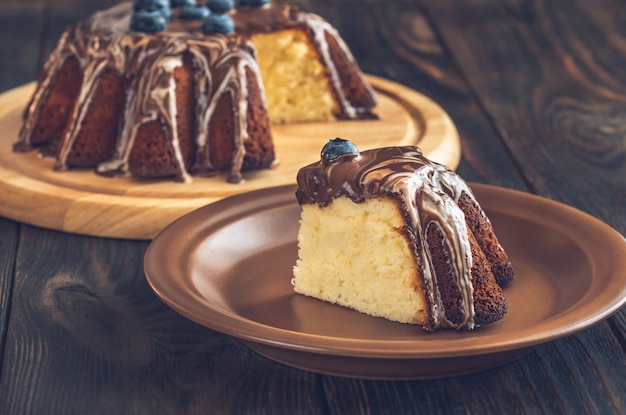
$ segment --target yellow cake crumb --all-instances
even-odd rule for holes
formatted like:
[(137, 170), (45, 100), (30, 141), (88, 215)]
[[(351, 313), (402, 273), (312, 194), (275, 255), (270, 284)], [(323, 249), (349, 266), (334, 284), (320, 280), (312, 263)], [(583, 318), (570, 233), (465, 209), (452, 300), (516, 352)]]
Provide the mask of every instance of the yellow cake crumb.
[(303, 205), (298, 240), (299, 258), (294, 269), (294, 288), (296, 292), (355, 309), (366, 314), (404, 323), (423, 324), (426, 318), (427, 305), (418, 279), (419, 271), (406, 239), (401, 230), (404, 220), (395, 202), (387, 198), (371, 199), (361, 203), (355, 203), (347, 197), (339, 197), (326, 207), (321, 208), (316, 205)]
[(336, 100), (332, 91), (328, 75), (315, 48), (305, 34), (295, 29), (287, 29), (276, 32), (256, 34), (251, 37), (256, 47), (260, 71), (264, 86), (269, 115), (272, 122), (277, 123), (332, 120), (338, 111)]

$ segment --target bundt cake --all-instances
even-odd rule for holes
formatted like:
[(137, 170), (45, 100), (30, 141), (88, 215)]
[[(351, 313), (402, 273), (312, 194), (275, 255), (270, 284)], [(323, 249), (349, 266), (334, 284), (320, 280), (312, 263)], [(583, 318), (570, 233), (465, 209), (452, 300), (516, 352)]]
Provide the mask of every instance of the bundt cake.
[[(45, 64), (32, 98), (24, 114), (24, 124), (13, 150), (28, 151), (37, 147), (43, 155), (56, 157), (55, 169), (94, 168), (99, 174), (112, 176), (125, 175), (147, 178), (173, 178), (179, 181), (189, 181), (192, 175), (211, 175), (227, 171), (229, 182), (241, 182), (241, 171), (270, 168), (276, 163), (264, 86), (256, 56), (256, 49), (249, 37), (257, 27), (251, 21), (257, 18), (266, 23), (275, 18), (272, 28), (288, 28), (295, 33), (296, 27), (307, 36), (322, 36), (325, 40), (310, 41), (306, 55), (322, 56), (323, 67), (318, 63), (314, 72), (317, 77), (327, 78), (326, 92), (306, 100), (309, 90), (281, 100), (275, 96), (299, 88), (289, 83), (281, 87), (278, 81), (295, 82), (280, 71), (297, 70), (290, 66), (270, 65), (279, 75), (265, 75), (272, 88), (278, 122), (301, 120), (328, 119), (328, 113), (320, 114), (304, 110), (292, 101), (302, 99), (307, 107), (322, 108), (321, 102), (331, 96), (334, 103), (330, 112), (338, 118), (363, 118), (374, 103), (373, 95), (336, 32), (320, 19), (289, 7), (275, 6), (265, 0), (241, 0), (236, 11), (232, 0), (210, 0), (199, 5), (193, 0), (134, 0), (97, 13), (66, 31)], [(342, 92), (347, 89), (367, 92), (354, 99), (357, 94)], [(271, 52), (264, 54), (264, 62), (285, 58), (267, 58)], [(235, 32), (235, 22), (246, 30)], [(285, 101), (293, 114), (285, 114)], [(315, 90), (323, 90), (318, 78)], [(304, 46), (297, 44), (292, 51)]]
[(300, 229), (298, 236), (298, 257), (292, 282), (296, 292), (353, 309), (363, 313), (405, 323), (418, 324), (428, 332), (441, 328), (471, 329), (500, 320), (507, 311), (507, 303), (501, 288), (515, 278), (512, 266), (494, 233), (491, 224), (463, 179), (446, 167), (426, 159), (417, 147), (389, 147), (360, 152), (350, 141), (336, 139), (330, 141), (323, 149), (320, 161), (302, 168), (298, 173), (296, 197), (302, 208)]

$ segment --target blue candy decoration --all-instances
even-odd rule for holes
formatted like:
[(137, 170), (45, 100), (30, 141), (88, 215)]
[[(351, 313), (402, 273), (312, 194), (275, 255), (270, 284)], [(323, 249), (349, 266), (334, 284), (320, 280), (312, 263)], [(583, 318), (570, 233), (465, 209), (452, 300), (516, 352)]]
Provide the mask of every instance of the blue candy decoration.
[(233, 20), (229, 15), (220, 13), (212, 13), (205, 17), (202, 21), (201, 29), (205, 34), (216, 33), (227, 34), (234, 31), (234, 24)]
[(179, 18), (191, 20), (192, 19), (203, 19), (207, 17), (210, 13), (209, 9), (205, 7), (201, 6), (193, 6), (185, 5), (180, 9)]
[(239, 5), (243, 7), (260, 7), (270, 3), (272, 1), (268, 0), (240, 0)]
[(358, 148), (350, 141), (339, 138), (334, 139), (325, 144), (321, 152), (321, 157), (327, 161), (331, 161), (337, 158), (342, 155), (351, 154), (358, 154), (359, 152)]
[(196, 0), (170, 0), (170, 3), (171, 7), (177, 7), (192, 6), (196, 6)]
[(171, 13), (170, 4), (169, 0), (135, 0), (134, 7), (134, 11), (137, 12), (141, 11), (148, 12), (158, 12), (166, 19), (171, 17)]
[(161, 31), (165, 30), (167, 23), (166, 19), (160, 11), (136, 11), (133, 15), (131, 21), (131, 29), (135, 31), (141, 32), (152, 33)]
[(208, 0), (206, 5), (212, 12), (219, 13), (223, 13), (229, 11), (235, 7), (234, 0)]

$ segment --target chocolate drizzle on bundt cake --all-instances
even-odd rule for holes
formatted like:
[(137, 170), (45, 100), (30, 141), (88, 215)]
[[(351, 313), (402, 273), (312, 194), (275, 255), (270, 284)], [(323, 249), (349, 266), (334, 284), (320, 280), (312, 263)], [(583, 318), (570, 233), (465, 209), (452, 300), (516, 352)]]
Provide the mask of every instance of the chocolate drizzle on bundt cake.
[[(71, 167), (96, 167), (98, 172), (105, 175), (122, 175), (130, 173), (140, 177), (173, 177), (180, 181), (188, 181), (191, 174), (214, 174), (220, 171), (229, 171), (229, 182), (241, 181), (241, 171), (270, 167), (275, 159), (262, 86), (252, 44), (242, 37), (232, 34), (205, 34), (191, 33), (188, 21), (178, 20), (171, 21), (166, 31), (148, 34), (128, 30), (132, 14), (130, 4), (122, 5), (97, 13), (88, 20), (65, 32), (46, 64), (34, 95), (25, 115), (25, 123), (15, 148), (21, 152), (42, 144), (58, 158), (54, 169), (65, 170)], [(60, 92), (59, 83), (79, 86)], [(56, 117), (41, 117), (49, 111), (57, 111)]]
[[(472, 329), (501, 319), (508, 310), (501, 286), (513, 280), (513, 270), (505, 252), (497, 240), (490, 223), (465, 182), (451, 170), (424, 157), (417, 147), (391, 147), (359, 152), (344, 141), (336, 138), (326, 146), (320, 161), (302, 168), (298, 174), (297, 200), (303, 208), (299, 242), (299, 259), (294, 271), (294, 287), (297, 292), (392, 320), (417, 324), (430, 331), (440, 328)], [(351, 267), (359, 268), (359, 273), (352, 272)]]

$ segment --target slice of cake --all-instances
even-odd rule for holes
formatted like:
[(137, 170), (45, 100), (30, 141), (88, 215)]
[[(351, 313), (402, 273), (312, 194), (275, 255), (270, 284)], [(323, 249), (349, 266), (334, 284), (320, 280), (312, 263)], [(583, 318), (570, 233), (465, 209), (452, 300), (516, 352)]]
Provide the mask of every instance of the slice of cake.
[(404, 323), (418, 324), (428, 332), (443, 328), (470, 329), (500, 320), (508, 310), (501, 287), (513, 279), (514, 273), (507, 256), (497, 239), (490, 223), (463, 179), (446, 167), (426, 159), (417, 147), (391, 147), (359, 152), (353, 143), (335, 138), (323, 148), (320, 161), (302, 168), (298, 173), (296, 198), (302, 207), (301, 225), (298, 237), (299, 255), (294, 271), (293, 285), (296, 292), (353, 309), (366, 314)]

